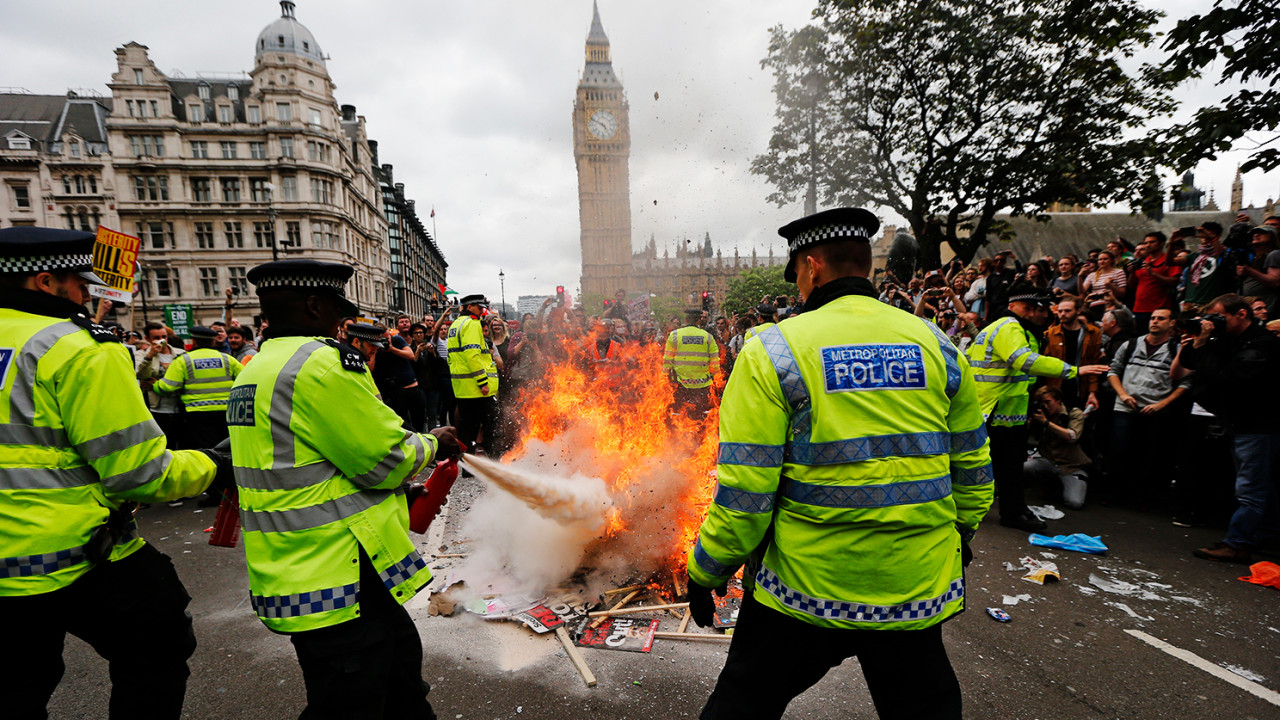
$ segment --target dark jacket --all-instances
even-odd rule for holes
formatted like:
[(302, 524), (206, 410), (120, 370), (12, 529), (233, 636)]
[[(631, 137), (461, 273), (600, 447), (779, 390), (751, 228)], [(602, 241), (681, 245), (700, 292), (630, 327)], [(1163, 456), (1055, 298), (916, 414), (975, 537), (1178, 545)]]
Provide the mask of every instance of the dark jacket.
[[(1080, 349), (1080, 365), (1095, 364), (1101, 362), (1103, 355), (1102, 332), (1099, 327), (1085, 321), (1083, 338)], [(1069, 363), (1074, 359), (1065, 358), (1065, 349), (1064, 330), (1060, 324), (1054, 324), (1047, 330), (1045, 346), (1041, 354), (1061, 359)], [(1078, 384), (1081, 400), (1086, 399), (1090, 392), (1097, 392), (1099, 385), (1099, 376), (1084, 376)], [(1061, 388), (1062, 378), (1044, 378), (1043, 384)]]
[(1198, 350), (1189, 344), (1182, 350), (1182, 365), (1196, 372), (1192, 379), (1192, 398), (1206, 409), (1228, 422), (1233, 432), (1247, 434), (1280, 432), (1280, 348), (1280, 339), (1260, 326), (1254, 324), (1238, 337), (1215, 338)]

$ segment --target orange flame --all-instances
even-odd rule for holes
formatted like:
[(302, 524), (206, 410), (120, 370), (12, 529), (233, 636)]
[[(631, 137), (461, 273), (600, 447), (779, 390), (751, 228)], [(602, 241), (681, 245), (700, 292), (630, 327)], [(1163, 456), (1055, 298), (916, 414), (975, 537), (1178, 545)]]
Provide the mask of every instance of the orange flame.
[(546, 352), (545, 373), (540, 381), (522, 389), (513, 413), (522, 425), (520, 438), (506, 461), (524, 458), (530, 441), (569, 441), (577, 453), (589, 453), (591, 474), (603, 479), (614, 496), (615, 508), (599, 541), (587, 552), (605, 550), (639, 528), (658, 529), (662, 537), (652, 538), (648, 561), (661, 565), (647, 570), (683, 568), (685, 552), (693, 544), (715, 489), (714, 475), (718, 445), (718, 408), (713, 408), (705, 418), (691, 418), (672, 410), (674, 387), (662, 365), (662, 346), (655, 344), (625, 344), (615, 359), (596, 362), (592, 338), (566, 338)]

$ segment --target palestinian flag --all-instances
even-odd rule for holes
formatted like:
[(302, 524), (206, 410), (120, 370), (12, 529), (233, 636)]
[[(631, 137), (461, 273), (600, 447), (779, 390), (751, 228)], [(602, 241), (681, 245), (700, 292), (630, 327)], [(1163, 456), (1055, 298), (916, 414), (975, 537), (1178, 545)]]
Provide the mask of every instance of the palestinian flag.
[(438, 288), (443, 295), (447, 297), (453, 295), (455, 296), (458, 295), (457, 291), (449, 288), (444, 284), (438, 284)]

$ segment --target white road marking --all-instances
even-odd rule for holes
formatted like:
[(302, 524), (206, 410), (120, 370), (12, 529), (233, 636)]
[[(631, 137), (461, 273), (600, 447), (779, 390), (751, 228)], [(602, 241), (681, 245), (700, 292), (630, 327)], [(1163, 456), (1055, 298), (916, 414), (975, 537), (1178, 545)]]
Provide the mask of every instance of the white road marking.
[(1179, 648), (1139, 630), (1125, 629), (1125, 632), (1168, 654), (1275, 705), (1280, 707), (1280, 694), (1242, 677), (1211, 662), (1189, 651)]

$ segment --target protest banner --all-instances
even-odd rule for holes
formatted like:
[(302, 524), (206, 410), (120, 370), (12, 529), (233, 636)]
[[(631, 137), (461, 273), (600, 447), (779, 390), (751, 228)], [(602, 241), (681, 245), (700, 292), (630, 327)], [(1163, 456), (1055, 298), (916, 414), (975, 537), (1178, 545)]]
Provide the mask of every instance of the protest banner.
[(93, 252), (93, 270), (107, 285), (89, 285), (89, 292), (92, 297), (108, 299), (118, 304), (131, 304), (133, 297), (135, 272), (141, 239), (99, 226)]
[(171, 328), (178, 337), (189, 338), (194, 313), (193, 306), (186, 304), (167, 304), (163, 306), (166, 325)]

